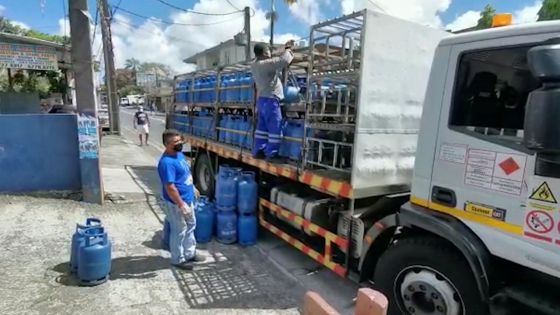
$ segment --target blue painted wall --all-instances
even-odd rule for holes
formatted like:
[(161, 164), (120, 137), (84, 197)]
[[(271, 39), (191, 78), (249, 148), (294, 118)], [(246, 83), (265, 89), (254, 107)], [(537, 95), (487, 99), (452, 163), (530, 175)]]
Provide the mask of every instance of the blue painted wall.
[(22, 115), (0, 115), (0, 192), (16, 192), (57, 191), (68, 190), (77, 191), (81, 190), (80, 167), (76, 116), (71, 114), (24, 114)]

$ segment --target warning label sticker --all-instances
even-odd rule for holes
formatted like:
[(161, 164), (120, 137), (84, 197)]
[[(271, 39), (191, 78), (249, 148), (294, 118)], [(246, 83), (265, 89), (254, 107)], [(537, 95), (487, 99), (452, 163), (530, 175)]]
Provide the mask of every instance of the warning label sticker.
[(501, 153), (483, 150), (472, 149), (468, 151), (465, 176), (465, 184), (493, 190), (515, 195), (521, 195), (522, 186), (526, 161), (526, 157), (522, 155)]
[(530, 196), (529, 199), (555, 204), (557, 204), (557, 201), (546, 181), (543, 182), (537, 187)]
[(531, 180), (528, 189), (529, 193), (527, 199), (525, 216), (524, 221), (524, 236), (531, 239), (560, 245), (560, 213), (555, 195), (560, 191), (560, 180), (553, 178), (546, 178), (538, 176), (534, 176)]
[(543, 211), (537, 210), (532, 210), (527, 214), (526, 219), (526, 223), (530, 230), (536, 233), (543, 234), (548, 233), (553, 230), (554, 224), (554, 220), (552, 216), (548, 213)]

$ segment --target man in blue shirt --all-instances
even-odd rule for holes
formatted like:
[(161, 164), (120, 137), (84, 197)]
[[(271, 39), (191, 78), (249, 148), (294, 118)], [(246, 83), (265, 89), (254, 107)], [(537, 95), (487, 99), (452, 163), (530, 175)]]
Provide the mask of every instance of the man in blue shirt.
[(189, 163), (182, 152), (183, 140), (179, 132), (172, 130), (167, 130), (162, 134), (165, 150), (160, 159), (158, 165), (158, 171), (162, 186), (162, 203), (164, 211), (170, 224), (169, 244), (170, 248), (172, 265), (185, 270), (193, 270), (193, 262), (204, 261), (205, 257), (200, 256), (196, 254), (196, 241), (194, 235), (196, 224), (194, 212), (194, 203), (199, 194), (198, 190), (194, 187), (191, 173)]

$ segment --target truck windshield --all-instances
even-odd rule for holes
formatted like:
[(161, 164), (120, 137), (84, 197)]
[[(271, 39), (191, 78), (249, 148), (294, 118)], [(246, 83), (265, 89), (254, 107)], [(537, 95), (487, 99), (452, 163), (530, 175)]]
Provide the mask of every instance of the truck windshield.
[(527, 66), (527, 52), (532, 46), (522, 46), (524, 47), (507, 48), (487, 50), (464, 53), (460, 58), (455, 83), (455, 91), (451, 110), (450, 125), (453, 129), (466, 130), (484, 135), (489, 137), (518, 142), (523, 138), (523, 130), (525, 107), (528, 95), (532, 91), (539, 87), (539, 83), (532, 75)]

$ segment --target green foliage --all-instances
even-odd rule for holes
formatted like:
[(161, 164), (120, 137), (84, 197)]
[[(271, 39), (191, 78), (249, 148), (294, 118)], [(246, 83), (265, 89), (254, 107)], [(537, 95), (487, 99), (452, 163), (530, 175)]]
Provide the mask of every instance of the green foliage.
[(134, 71), (136, 71), (140, 68), (141, 62), (138, 60), (134, 58), (130, 58), (125, 61), (125, 67), (126, 69), (130, 69)]
[(134, 71), (130, 69), (116, 69), (116, 82), (117, 90), (119, 90), (127, 86), (136, 84), (136, 79)]
[(0, 16), (0, 32), (8, 33), (23, 36), (39, 39), (47, 41), (54, 42), (60, 44), (69, 44), (70, 42), (69, 37), (65, 36), (53, 35), (40, 32), (35, 30), (29, 29), (25, 29), (11, 23), (9, 19)]
[(495, 11), (494, 7), (489, 4), (485, 6), (485, 7), (481, 13), (477, 25), (477, 29), (486, 29), (491, 27), (492, 25), (493, 16), (496, 14), (496, 9)]
[(143, 88), (135, 85), (128, 85), (120, 89), (118, 89), (118, 94), (122, 96), (140, 94), (144, 94), (145, 92)]
[(538, 13), (538, 21), (544, 21), (560, 19), (560, 0), (544, 0), (541, 8)]

